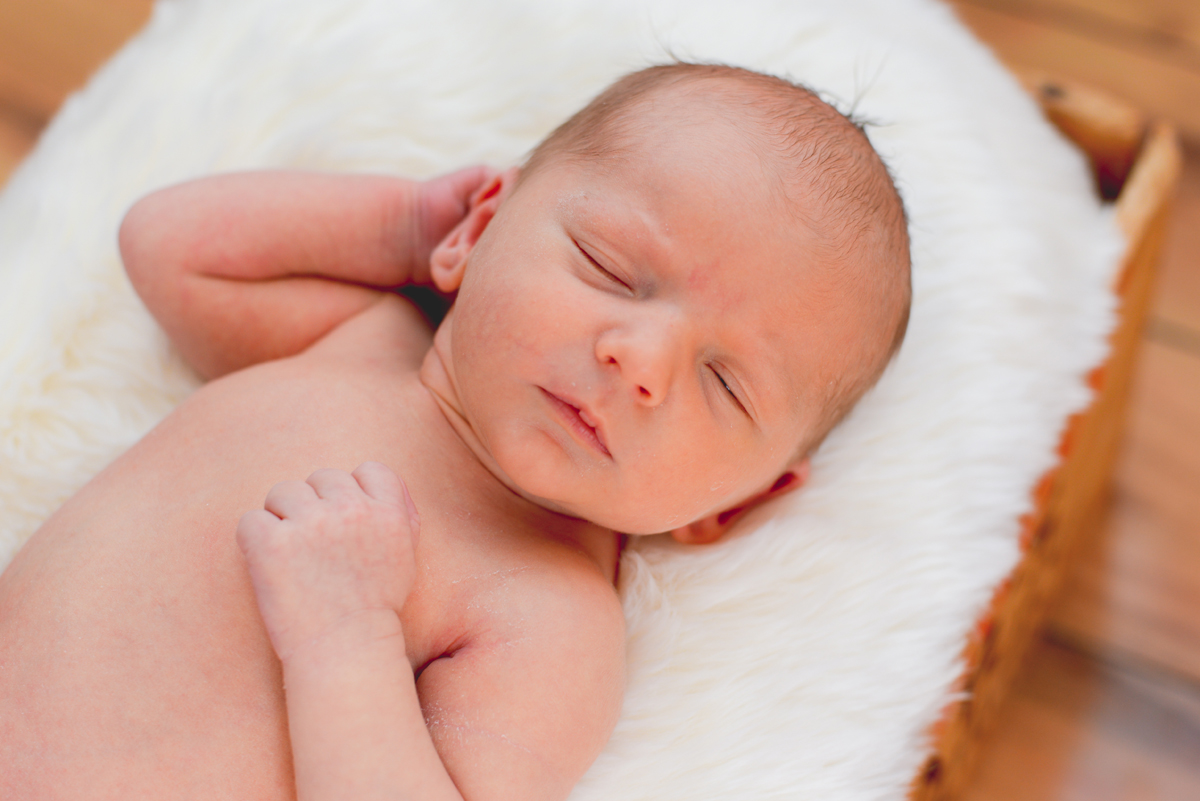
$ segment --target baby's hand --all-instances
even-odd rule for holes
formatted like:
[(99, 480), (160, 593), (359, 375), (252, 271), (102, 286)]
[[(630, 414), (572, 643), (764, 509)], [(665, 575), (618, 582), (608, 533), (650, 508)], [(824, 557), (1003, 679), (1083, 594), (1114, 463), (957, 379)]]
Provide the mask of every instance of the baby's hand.
[(499, 171), (484, 165), (476, 165), (417, 184), (417, 196), (414, 208), (416, 217), (416, 240), (414, 244), (414, 264), (422, 265), (423, 272), (427, 272), (430, 255), (434, 249), (468, 213), (473, 197), (485, 188)]
[(237, 529), (237, 541), (247, 560), (260, 612), (277, 655), (285, 662), (292, 654), (356, 614), (371, 610), (401, 610), (415, 579), (414, 551), (419, 531), (419, 518), (406, 487), (388, 467), (368, 461), (351, 473), (327, 468), (313, 473), (306, 482), (290, 481), (273, 486), (262, 509), (243, 515)]

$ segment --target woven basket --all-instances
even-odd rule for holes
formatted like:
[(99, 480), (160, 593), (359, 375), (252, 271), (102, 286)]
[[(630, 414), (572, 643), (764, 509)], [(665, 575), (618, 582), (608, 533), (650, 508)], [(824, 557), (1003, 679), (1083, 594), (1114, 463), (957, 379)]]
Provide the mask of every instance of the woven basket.
[(1119, 319), (1107, 361), (1093, 371), (1088, 380), (1097, 393), (1090, 407), (1067, 420), (1059, 448), (1060, 462), (1035, 487), (1035, 511), (1022, 519), (1022, 560), (997, 590), (964, 647), (965, 669), (957, 687), (963, 699), (950, 704), (931, 733), (933, 752), (914, 781), (909, 801), (941, 801), (959, 797), (970, 779), (1007, 693), (1082, 540), (1100, 533), (1128, 395), (1169, 209), (1181, 168), (1181, 155), (1175, 131), (1166, 123), (1150, 121), (1135, 108), (1088, 87), (1034, 73), (1024, 73), (1021, 79), (1039, 100), (1048, 119), (1089, 155), (1100, 194), (1116, 203), (1117, 219), (1128, 241), (1114, 290), (1120, 298)]

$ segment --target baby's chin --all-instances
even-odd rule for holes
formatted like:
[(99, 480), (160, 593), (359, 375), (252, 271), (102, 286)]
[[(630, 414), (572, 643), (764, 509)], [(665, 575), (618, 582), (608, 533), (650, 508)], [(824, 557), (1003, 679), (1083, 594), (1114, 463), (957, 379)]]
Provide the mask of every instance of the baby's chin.
[(677, 491), (667, 498), (661, 490), (648, 492), (645, 486), (622, 486), (612, 484), (613, 476), (596, 467), (595, 481), (589, 481), (589, 470), (555, 463), (543, 454), (519, 446), (508, 450), (501, 447), (489, 451), (491, 461), (498, 473), (497, 477), (512, 490), (527, 500), (550, 511), (586, 521), (598, 526), (630, 535), (649, 535), (667, 532), (695, 521), (712, 512), (695, 501), (700, 495), (707, 504), (714, 502), (711, 494), (696, 490), (693, 497)]
[(556, 498), (544, 490), (543, 494), (515, 483), (520, 494), (530, 501), (546, 509), (566, 516), (583, 520), (600, 527), (627, 534), (636, 535), (660, 533), (669, 529), (655, 527), (655, 523), (618, 503), (592, 501), (590, 502), (573, 499)]
[(506, 474), (511, 487), (528, 500), (548, 510), (571, 517), (584, 520), (600, 527), (631, 535), (649, 535), (662, 533), (689, 522), (690, 518), (673, 510), (658, 508), (660, 504), (652, 504), (653, 509), (627, 495), (621, 499), (622, 492), (611, 493), (619, 497), (615, 500), (607, 493), (598, 493), (596, 497), (581, 497), (580, 487), (564, 488), (559, 480), (540, 481), (533, 477), (521, 475), (520, 470)]
[(605, 529), (636, 536), (662, 534), (700, 518), (699, 514), (682, 513), (677, 510), (668, 509), (657, 503), (645, 504), (632, 499), (560, 500), (528, 493), (527, 498), (547, 509), (592, 523)]

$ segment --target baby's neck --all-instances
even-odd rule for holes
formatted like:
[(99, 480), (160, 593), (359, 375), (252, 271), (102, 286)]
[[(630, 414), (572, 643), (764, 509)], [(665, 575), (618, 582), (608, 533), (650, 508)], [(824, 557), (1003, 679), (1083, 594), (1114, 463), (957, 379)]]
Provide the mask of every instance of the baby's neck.
[(465, 490), (474, 494), (494, 512), (516, 519), (547, 537), (572, 546), (591, 557), (603, 571), (615, 580), (622, 539), (616, 532), (579, 518), (566, 515), (550, 508), (527, 495), (508, 478), (483, 444), (463, 414), (450, 377), (435, 348), (430, 347), (419, 372), (419, 379), (432, 401), (426, 413), (435, 418), (429, 421), (431, 428), (448, 429), (447, 456), (461, 458), (468, 462), (471, 468), (461, 472)]

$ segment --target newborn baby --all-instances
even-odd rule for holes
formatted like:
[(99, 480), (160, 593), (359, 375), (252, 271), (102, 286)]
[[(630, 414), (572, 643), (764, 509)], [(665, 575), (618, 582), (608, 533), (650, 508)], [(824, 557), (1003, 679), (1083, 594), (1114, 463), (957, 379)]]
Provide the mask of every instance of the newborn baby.
[[(909, 302), (908, 243), (902, 206), (883, 165), (858, 128), (807, 91), (775, 78), (728, 67), (670, 64), (626, 76), (542, 142), (521, 170), (468, 170), (420, 185), (386, 177), (269, 173), (217, 176), (160, 191), (137, 203), (121, 226), (121, 247), (131, 281), (185, 358), (211, 381), (50, 517), (0, 578), (0, 796), (15, 798), (564, 798), (604, 745), (620, 710), (624, 674), (623, 623), (614, 583), (622, 537), (667, 531), (685, 543), (715, 542), (745, 510), (803, 484), (811, 451), (879, 375), (904, 336)], [(455, 300), (437, 331), (395, 287), (427, 284)]]

